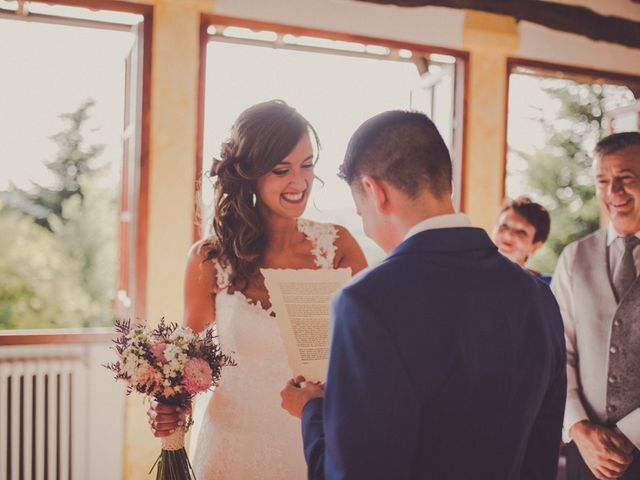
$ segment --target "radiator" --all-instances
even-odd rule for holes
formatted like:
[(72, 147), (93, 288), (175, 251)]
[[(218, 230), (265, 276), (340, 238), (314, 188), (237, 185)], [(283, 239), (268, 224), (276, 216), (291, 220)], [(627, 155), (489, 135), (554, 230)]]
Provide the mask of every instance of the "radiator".
[(84, 480), (86, 475), (85, 448), (87, 436), (87, 416), (86, 393), (87, 370), (82, 351), (71, 346), (57, 346), (53, 349), (46, 346), (30, 346), (26, 347), (11, 347), (11, 352), (4, 349), (0, 358), (0, 479), (15, 480)]

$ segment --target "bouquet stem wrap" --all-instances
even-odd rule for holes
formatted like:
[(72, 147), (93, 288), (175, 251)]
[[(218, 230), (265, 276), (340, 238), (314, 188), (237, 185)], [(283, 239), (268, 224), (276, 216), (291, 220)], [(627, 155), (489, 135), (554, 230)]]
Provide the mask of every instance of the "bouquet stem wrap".
[(184, 447), (185, 433), (185, 429), (181, 427), (175, 430), (171, 435), (161, 438), (162, 450), (152, 469), (157, 466), (156, 476), (156, 480), (195, 480), (195, 475)]
[(162, 450), (169, 451), (175, 451), (184, 448), (185, 440), (185, 430), (182, 428), (178, 428), (170, 435), (165, 437), (161, 437), (161, 444)]

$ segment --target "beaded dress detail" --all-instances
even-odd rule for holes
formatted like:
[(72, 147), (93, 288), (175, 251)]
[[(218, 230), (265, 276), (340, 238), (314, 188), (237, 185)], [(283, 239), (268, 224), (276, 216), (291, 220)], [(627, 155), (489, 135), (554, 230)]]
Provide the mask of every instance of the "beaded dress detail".
[[(228, 288), (230, 271), (217, 264), (217, 282), (219, 289), (215, 299), (216, 325), (220, 343), (224, 351), (233, 356), (238, 366), (224, 369), (220, 386), (212, 393), (200, 396), (196, 401), (194, 417), (195, 423), (191, 438), (191, 458), (197, 480), (249, 480), (253, 479), (304, 480), (307, 476), (302, 444), (300, 421), (283, 410), (280, 405), (280, 392), (291, 373), (277, 323), (270, 310), (264, 309), (260, 303), (253, 303), (240, 291), (229, 293)], [(297, 227), (311, 242), (316, 265), (320, 268), (333, 268), (338, 232), (334, 226), (300, 219)]]

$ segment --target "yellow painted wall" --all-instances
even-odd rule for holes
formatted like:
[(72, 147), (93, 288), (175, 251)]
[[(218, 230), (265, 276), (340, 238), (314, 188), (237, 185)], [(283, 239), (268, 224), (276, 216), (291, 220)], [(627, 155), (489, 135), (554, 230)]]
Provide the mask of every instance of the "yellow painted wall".
[(463, 43), (464, 49), (470, 52), (470, 72), (468, 97), (468, 110), (466, 144), (466, 167), (464, 171), (464, 202), (463, 209), (471, 218), (473, 224), (491, 231), (502, 199), (504, 179), (504, 144), (506, 121), (507, 57), (515, 55), (519, 46), (519, 36), (516, 21), (510, 17), (479, 12), (465, 12)]
[[(182, 280), (186, 254), (192, 242), (192, 232), (196, 147), (197, 95), (199, 64), (199, 29), (201, 12), (209, 13), (213, 11), (213, 0), (131, 0), (154, 5), (151, 84), (150, 158), (148, 238), (147, 316), (150, 322), (157, 322), (164, 315), (168, 320), (180, 322), (182, 318)], [(127, 402), (125, 425), (124, 479), (131, 480), (150, 478), (148, 473), (160, 450), (160, 442), (152, 437), (145, 412), (148, 407), (138, 395), (132, 395)]]

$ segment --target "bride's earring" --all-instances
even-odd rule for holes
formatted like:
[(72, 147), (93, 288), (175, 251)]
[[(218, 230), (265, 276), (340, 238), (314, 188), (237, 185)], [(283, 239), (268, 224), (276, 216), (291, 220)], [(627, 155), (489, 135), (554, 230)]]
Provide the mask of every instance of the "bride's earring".
[(253, 193), (252, 196), (252, 206), (255, 207), (257, 203), (257, 197), (255, 193)]

